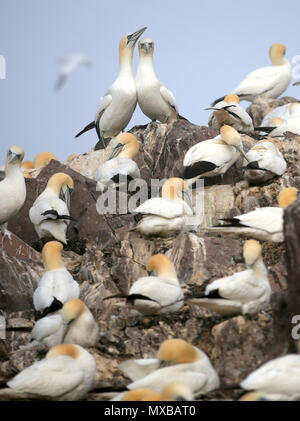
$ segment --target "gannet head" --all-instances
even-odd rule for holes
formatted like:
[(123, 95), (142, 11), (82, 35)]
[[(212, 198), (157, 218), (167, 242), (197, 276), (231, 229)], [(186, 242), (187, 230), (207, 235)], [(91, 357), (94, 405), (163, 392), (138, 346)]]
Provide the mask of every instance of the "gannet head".
[(245, 159), (249, 162), (249, 161), (244, 152), (243, 149), (242, 139), (240, 134), (233, 127), (226, 125), (225, 125), (221, 127), (220, 132), (222, 139), (227, 145), (232, 146), (235, 148), (243, 155)]
[(139, 143), (137, 139), (133, 134), (129, 133), (122, 133), (117, 136), (117, 145), (112, 152), (112, 153), (109, 159), (111, 159), (117, 156), (125, 158), (129, 158), (131, 159), (135, 157), (138, 153), (139, 151)]
[(58, 158), (53, 153), (49, 152), (42, 152), (35, 156), (34, 163), (35, 169), (40, 169), (46, 166), (52, 159), (58, 161)]
[(287, 188), (281, 191), (278, 196), (278, 203), (281, 208), (285, 208), (292, 204), (295, 200), (297, 200), (299, 193), (297, 189), (293, 187), (289, 187), (291, 188)]
[(162, 400), (169, 401), (191, 401), (193, 400), (193, 396), (192, 392), (190, 388), (187, 384), (180, 382), (172, 382), (165, 387), (162, 392)]
[(161, 395), (157, 392), (147, 388), (139, 388), (141, 389), (136, 389), (125, 393), (123, 397), (122, 396), (122, 401), (160, 401), (161, 399)]
[(31, 174), (30, 174), (33, 169), (34, 171), (34, 163), (31, 161), (26, 161), (22, 163), (21, 168), (22, 169), (24, 173), (24, 177), (27, 178), (32, 178)]
[(6, 164), (12, 165), (16, 165), (20, 167), (23, 159), (24, 157), (24, 152), (22, 148), (18, 146), (14, 145), (15, 146), (10, 147), (7, 153), (7, 157)]
[(165, 366), (178, 364), (193, 363), (199, 360), (199, 354), (194, 346), (181, 339), (171, 339), (163, 342), (161, 345), (157, 354), (157, 357), (160, 362), (160, 368)]
[(139, 47), (138, 45), (140, 57), (141, 56), (145, 55), (149, 55), (148, 54), (152, 56), (154, 52), (154, 42), (152, 39), (148, 38), (144, 38), (139, 41)]
[(66, 160), (65, 162), (68, 163), (72, 161), (75, 157), (79, 156), (80, 155), (76, 153), (72, 153), (74, 154), (69, 155)]
[(61, 255), (63, 247), (62, 243), (61, 243), (57, 241), (50, 241), (45, 244), (42, 250), (42, 257), (44, 266), (47, 272), (48, 271), (55, 270), (64, 268), (64, 265), (62, 261)]
[(81, 347), (77, 345), (69, 344), (61, 344), (59, 345), (53, 346), (48, 352), (46, 355), (47, 360), (48, 359), (55, 358), (61, 356), (68, 356), (76, 360), (80, 357), (81, 349)]
[(232, 103), (233, 102), (239, 104), (240, 102), (239, 97), (237, 95), (233, 94), (228, 94), (230, 95), (225, 96), (224, 101), (228, 104)]
[(75, 298), (68, 301), (63, 306), (61, 314), (64, 321), (67, 324), (71, 323), (74, 320), (78, 318), (81, 314), (87, 310), (87, 306), (79, 299)]
[(64, 197), (64, 199), (68, 207), (69, 210), (70, 208), (70, 197), (72, 192), (74, 188), (74, 183), (72, 178), (68, 175), (64, 173), (56, 173), (50, 178), (47, 184), (47, 188), (59, 195), (60, 190), (62, 190)]
[(257, 391), (252, 391), (247, 393), (246, 393), (241, 396), (238, 400), (241, 401), (267, 401), (270, 399), (265, 398), (262, 393), (260, 393)]
[(155, 276), (161, 277), (167, 279), (176, 279), (177, 281), (177, 277), (175, 269), (173, 264), (169, 258), (166, 255), (162, 254), (158, 254), (153, 256), (149, 259), (149, 260), (147, 264), (146, 269), (150, 275)]
[(148, 27), (143, 27), (143, 28), (133, 33), (129, 33), (123, 36), (120, 41), (120, 45), (119, 48), (120, 52), (126, 49), (130, 49), (133, 50), (136, 43), (138, 39), (143, 33), (147, 28)]
[(279, 127), (283, 122), (283, 120), (279, 117), (275, 117), (271, 119), (270, 122), (271, 127)]
[(262, 251), (262, 248), (259, 242), (255, 240), (249, 240), (244, 243), (243, 252), (244, 259), (245, 261), (247, 266), (251, 267), (257, 260), (261, 255)]
[(184, 200), (186, 195), (184, 194), (189, 192), (189, 187), (188, 185), (183, 179), (174, 177), (169, 179), (163, 184), (162, 189), (162, 197), (165, 198), (172, 200), (177, 200), (181, 201), (182, 200), (182, 196), (184, 196)]
[(286, 53), (286, 46), (280, 43), (275, 43), (277, 44), (274, 44), (270, 47), (269, 52), (270, 58), (273, 65), (280, 65), (285, 63), (285, 59), (284, 57)]

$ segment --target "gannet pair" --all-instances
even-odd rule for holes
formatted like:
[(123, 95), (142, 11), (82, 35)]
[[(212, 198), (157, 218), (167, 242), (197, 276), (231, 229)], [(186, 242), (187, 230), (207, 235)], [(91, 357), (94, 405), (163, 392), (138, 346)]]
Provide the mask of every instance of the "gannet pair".
[[(242, 100), (252, 101), (258, 96), (265, 98), (277, 98), (287, 89), (291, 81), (292, 75), (292, 68), (290, 62), (285, 58), (286, 48), (282, 43), (275, 43), (270, 48), (269, 53), (272, 64), (271, 66), (260, 68), (249, 74), (238, 86), (232, 93), (237, 95), (241, 101)], [(225, 98), (223, 97), (214, 102), (213, 105)]]
[(151, 257), (147, 264), (146, 268), (150, 275), (150, 276), (140, 278), (134, 282), (129, 291), (128, 295), (117, 295), (107, 298), (126, 298), (127, 303), (144, 315), (153, 315), (170, 313), (178, 311), (184, 304), (183, 299), (184, 295), (182, 290), (173, 264), (167, 256), (162, 254), (158, 254)]
[(264, 141), (257, 142), (253, 148), (249, 150), (246, 154), (247, 162), (245, 159), (243, 165), (243, 172), (244, 178), (253, 184), (257, 184), (265, 182), (277, 176), (283, 175), (287, 168), (287, 164), (283, 156), (275, 145), (271, 140), (262, 140)]
[(131, 34), (124, 35), (120, 40), (119, 51), (120, 71), (119, 75), (107, 92), (100, 100), (96, 113), (94, 121), (88, 125), (80, 132), (75, 136), (77, 137), (89, 130), (95, 128), (99, 139), (95, 149), (102, 149), (106, 147), (112, 137), (116, 136), (125, 129), (128, 124), (137, 105), (137, 98), (136, 87), (132, 69), (132, 64), (134, 49), (136, 43), (138, 39), (147, 28), (145, 27)]
[[(72, 179), (69, 175), (62, 173), (55, 173), (49, 180), (43, 193), (40, 194), (31, 207), (29, 213), (30, 220), (34, 225), (35, 230), (40, 238), (53, 238), (66, 244), (67, 244), (66, 233), (68, 225), (73, 218), (70, 215), (70, 196), (74, 187), (74, 183)], [(60, 199), (60, 193), (62, 190), (65, 200)]]
[(108, 161), (107, 161), (98, 168), (95, 175), (96, 180), (98, 181), (97, 186), (97, 190), (103, 191), (108, 186), (116, 186), (123, 182), (129, 183), (133, 178), (140, 178), (140, 172), (136, 163), (132, 160), (139, 153), (139, 143), (136, 137), (129, 133), (122, 133), (117, 136), (116, 141), (117, 144), (112, 153)]
[(5, 168), (5, 178), (0, 183), (0, 195), (1, 199), (0, 208), (0, 226), (4, 225), (5, 226), (9, 219), (16, 215), (22, 207), (26, 198), (26, 188), (23, 171), (21, 169), (21, 164), (24, 157), (24, 150), (18, 146), (13, 146), (8, 150)]
[(164, 237), (187, 228), (186, 222), (188, 217), (193, 215), (191, 200), (188, 185), (180, 178), (169, 178), (164, 184), (161, 191), (162, 197), (160, 198), (152, 198), (146, 201), (135, 209), (132, 213), (142, 215), (142, 219), (138, 223), (134, 230), (146, 236), (159, 236)]
[(222, 126), (227, 125), (231, 126), (239, 132), (244, 133), (252, 136), (254, 132), (254, 128), (252, 119), (246, 111), (241, 107), (239, 97), (234, 94), (230, 94), (225, 97), (223, 101), (218, 102), (213, 108), (208, 108), (205, 110), (213, 110), (208, 123), (210, 128), (211, 127), (219, 130)]
[[(128, 385), (126, 389), (133, 390), (143, 388), (149, 388), (161, 394), (163, 390), (169, 383), (176, 382), (181, 382), (187, 385), (194, 395), (203, 394), (207, 393), (219, 387), (219, 377), (206, 354), (201, 350), (181, 339), (169, 339), (162, 343), (155, 359), (142, 359), (125, 361), (120, 364), (119, 368), (126, 376), (130, 378), (133, 382)], [(124, 393), (114, 399), (119, 401), (124, 395)]]
[(33, 363), (31, 366), (26, 368), (7, 383), (7, 387), (0, 391), (0, 399), (36, 399), (60, 401), (73, 401), (83, 399), (93, 386), (96, 374), (96, 364), (93, 356), (79, 345), (67, 344), (63, 344), (52, 347), (44, 359)]
[(65, 267), (62, 260), (61, 254), (63, 246), (60, 242), (54, 241), (50, 241), (44, 245), (42, 252), (43, 263), (46, 270), (39, 282), (38, 288), (34, 291), (33, 300), (34, 308), (38, 311), (42, 311), (50, 308), (57, 305), (57, 300), (61, 304), (65, 304), (68, 300), (79, 297), (80, 292), (78, 283), (74, 280), (72, 276)]
[(256, 313), (262, 310), (269, 304), (272, 291), (268, 279), (268, 272), (264, 264), (262, 257), (262, 249), (260, 244), (254, 240), (250, 240), (245, 242), (243, 249), (243, 256), (248, 269), (242, 272), (238, 272), (233, 275), (216, 280), (209, 284), (206, 288), (204, 297), (190, 299), (189, 302), (209, 309), (218, 313), (224, 316), (234, 316), (240, 314), (251, 314)]
[(186, 401), (193, 401), (193, 395), (191, 391), (189, 386), (184, 383), (180, 382), (172, 382), (165, 387), (161, 394), (151, 389), (147, 388), (134, 389), (134, 390), (125, 393), (121, 400), (124, 401)]
[(85, 55), (81, 53), (76, 53), (72, 54), (69, 54), (62, 57), (59, 60), (63, 65), (60, 71), (60, 73), (56, 82), (55, 89), (57, 90), (61, 89), (63, 85), (64, 85), (71, 74), (81, 65), (90, 66), (92, 63), (90, 59)]
[(283, 190), (279, 193), (278, 198), (279, 207), (269, 207), (257, 208), (249, 213), (231, 218), (223, 219), (222, 220), (229, 224), (216, 227), (206, 229), (210, 231), (225, 235), (225, 234), (250, 237), (263, 241), (281, 242), (284, 241), (283, 228), (283, 221), (284, 209), (291, 204), (297, 199), (298, 191), (296, 188), (291, 187)]

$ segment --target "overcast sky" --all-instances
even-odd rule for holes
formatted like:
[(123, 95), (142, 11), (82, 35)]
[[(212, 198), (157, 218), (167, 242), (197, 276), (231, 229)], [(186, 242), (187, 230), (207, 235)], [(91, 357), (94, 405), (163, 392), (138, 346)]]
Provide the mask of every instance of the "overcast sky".
[[(180, 113), (194, 123), (207, 125), (207, 111), (203, 111), (214, 99), (230, 92), (252, 70), (269, 64), (268, 49), (271, 44), (282, 41), (287, 47), (287, 59), (300, 54), (299, 26), (300, 0), (253, 0), (249, 1), (227, 0), (189, 0), (183, 1), (173, 0), (0, 0), (0, 54), (6, 58), (6, 80), (0, 79), (0, 99), (1, 163), (5, 161), (6, 150), (14, 144), (24, 147), (26, 160), (31, 159), (39, 152), (49, 150), (63, 160), (71, 153), (88, 151), (97, 141), (96, 131), (91, 132), (75, 140), (74, 135), (93, 119), (99, 99), (116, 78), (119, 70), (118, 55), (119, 40), (123, 35), (147, 26), (147, 30), (143, 36), (152, 38), (155, 43), (154, 63), (157, 76), (175, 95)], [(54, 87), (60, 66), (57, 59), (65, 54), (83, 52), (91, 58), (94, 66), (77, 68), (61, 91), (55, 92)], [(137, 124), (145, 124), (150, 120), (137, 108), (127, 129)], [(300, 87), (291, 86), (285, 93), (300, 98)], [(138, 62), (138, 52), (136, 48), (134, 60), (134, 73)]]

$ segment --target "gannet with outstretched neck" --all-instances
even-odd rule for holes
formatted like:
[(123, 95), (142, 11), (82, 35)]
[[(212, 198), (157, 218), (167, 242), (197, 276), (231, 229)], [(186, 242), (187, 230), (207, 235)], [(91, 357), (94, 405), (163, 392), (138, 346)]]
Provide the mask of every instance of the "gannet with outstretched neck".
[(138, 103), (143, 113), (153, 121), (158, 120), (164, 123), (170, 123), (177, 119), (178, 119), (178, 109), (174, 95), (158, 80), (154, 71), (153, 64), (154, 43), (152, 39), (148, 38), (142, 38), (139, 43), (139, 62), (135, 79), (138, 99)]
[(137, 105), (137, 98), (136, 87), (132, 69), (132, 64), (134, 49), (136, 43), (138, 39), (147, 28), (145, 27), (140, 30), (122, 37), (120, 41), (119, 50), (120, 71), (119, 75), (107, 92), (100, 100), (96, 113), (95, 120), (78, 133), (75, 137), (77, 137), (89, 130), (95, 128), (99, 139), (95, 149), (102, 149), (106, 147), (112, 137), (116, 136), (125, 129), (128, 124)]
[[(50, 178), (44, 191), (34, 202), (29, 212), (30, 219), (34, 226), (39, 238), (53, 238), (66, 244), (67, 244), (66, 233), (67, 227), (71, 219), (69, 211), (70, 207), (70, 196), (74, 186), (73, 180), (69, 175), (62, 173), (56, 173)], [(60, 191), (62, 190), (65, 200), (60, 199)]]

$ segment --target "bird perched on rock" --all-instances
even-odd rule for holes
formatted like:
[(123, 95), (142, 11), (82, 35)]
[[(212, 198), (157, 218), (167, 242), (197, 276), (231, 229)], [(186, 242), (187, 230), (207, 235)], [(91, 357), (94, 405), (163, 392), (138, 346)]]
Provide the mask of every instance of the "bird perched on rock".
[[(236, 94), (242, 102), (242, 100), (253, 101), (256, 97), (260, 96), (264, 98), (278, 98), (288, 87), (291, 81), (292, 75), (292, 70), (291, 65), (285, 57), (286, 52), (286, 48), (282, 43), (277, 43), (270, 46), (269, 53), (272, 64), (271, 66), (260, 68), (250, 73), (238, 86), (232, 93)], [(215, 103), (211, 104), (214, 105), (225, 98), (223, 97), (213, 102)]]
[(214, 281), (207, 286), (203, 297), (190, 298), (189, 302), (214, 311), (224, 316), (234, 316), (240, 314), (249, 314), (256, 313), (262, 310), (269, 304), (272, 291), (268, 279), (268, 272), (264, 264), (262, 257), (262, 249), (260, 243), (254, 240), (250, 240), (245, 242), (243, 249), (243, 255), (247, 266), (247, 270), (234, 273), (234, 275), (222, 278)]
[(50, 152), (42, 152), (38, 154), (37, 154), (35, 158), (34, 159), (34, 168), (36, 169), (40, 169), (48, 165), (48, 163), (52, 160), (54, 160), (59, 161), (57, 157), (57, 156)]
[[(62, 307), (62, 304), (66, 303), (68, 300), (79, 297), (80, 292), (78, 283), (74, 280), (72, 276), (65, 267), (62, 260), (61, 254), (63, 247), (61, 243), (56, 241), (50, 241), (44, 245), (42, 252), (43, 263), (46, 271), (43, 275), (39, 282), (38, 288), (35, 291), (33, 297), (34, 308), (38, 311), (44, 311), (44, 315), (46, 309), (49, 314), (49, 309), (53, 311), (57, 310)], [(56, 304), (60, 304), (58, 308)]]
[[(67, 244), (66, 233), (68, 225), (73, 218), (71, 217), (69, 212), (70, 206), (70, 196), (74, 187), (74, 183), (72, 179), (69, 175), (62, 173), (55, 173), (49, 180), (43, 193), (41, 193), (35, 201), (30, 209), (29, 214), (30, 219), (34, 226), (39, 238), (53, 238), (66, 244)], [(62, 191), (65, 200), (60, 199), (60, 192)]]
[(268, 113), (264, 118), (260, 126), (264, 127), (268, 127), (274, 125), (274, 127), (277, 127), (285, 121), (291, 118), (293, 118), (300, 114), (300, 103), (295, 102), (293, 103), (289, 103), (282, 106), (277, 107)]
[(136, 162), (132, 161), (139, 151), (139, 143), (136, 137), (129, 133), (122, 133), (117, 136), (116, 142), (117, 144), (112, 153), (108, 161), (104, 163), (97, 169), (95, 178), (98, 182), (97, 185), (97, 189), (103, 191), (108, 185), (113, 186), (117, 186), (124, 182), (128, 183), (135, 178), (140, 178), (140, 172)]
[(174, 95), (158, 80), (154, 71), (153, 64), (154, 43), (152, 39), (148, 38), (142, 38), (139, 43), (139, 62), (135, 79), (138, 99), (138, 103), (143, 113), (153, 121), (158, 120), (163, 123), (170, 123), (179, 118), (178, 113), (178, 107)]
[(111, 138), (116, 136), (125, 129), (129, 122), (136, 107), (137, 101), (137, 95), (135, 82), (132, 70), (132, 64), (134, 49), (136, 43), (138, 39), (147, 28), (145, 27), (135, 32), (123, 36), (120, 41), (119, 51), (120, 71), (119, 75), (107, 92), (100, 100), (94, 121), (88, 125), (74, 137), (78, 137), (87, 131), (95, 128), (99, 139), (95, 149), (105, 149)]
[(21, 164), (24, 157), (24, 150), (18, 146), (13, 146), (8, 150), (5, 167), (5, 178), (0, 183), (0, 196), (2, 199), (0, 205), (0, 225), (5, 229), (6, 224), (13, 216), (17, 214), (24, 204), (26, 197), (26, 188), (23, 171), (21, 169)]
[(180, 310), (184, 303), (183, 298), (184, 295), (182, 290), (173, 264), (167, 256), (162, 254), (158, 254), (151, 257), (147, 264), (146, 268), (150, 275), (150, 276), (140, 278), (134, 282), (129, 291), (128, 295), (117, 295), (107, 298), (126, 298), (127, 303), (144, 315), (151, 315), (171, 313)]
[(259, 127), (256, 129), (267, 133), (271, 137), (284, 137), (285, 132), (291, 132), (297, 135), (300, 135), (300, 115), (293, 117), (281, 122), (281, 124), (280, 124), (275, 127)]
[(257, 184), (265, 182), (277, 176), (283, 175), (286, 170), (287, 166), (286, 162), (277, 147), (269, 140), (264, 140), (256, 143), (254, 147), (249, 151), (246, 154), (248, 161), (244, 160), (244, 165), (243, 172), (244, 178), (253, 184)]
[(61, 69), (60, 73), (56, 82), (55, 89), (58, 90), (62, 88), (62, 87), (70, 76), (80, 65), (89, 66), (93, 63), (92, 62), (87, 56), (81, 53), (75, 53), (73, 54), (69, 54), (62, 57), (59, 60), (63, 65)]
[(189, 193), (188, 185), (180, 178), (169, 178), (164, 184), (162, 188), (162, 198), (152, 198), (146, 201), (135, 209), (132, 213), (142, 215), (142, 219), (138, 223), (134, 230), (146, 236), (167, 236), (187, 228), (187, 217), (193, 215), (191, 200)]
[(92, 387), (96, 376), (96, 366), (94, 357), (81, 346), (69, 344), (64, 344), (52, 347), (47, 354), (45, 358), (39, 361), (35, 362), (30, 366), (26, 368), (9, 381), (6, 388), (0, 390), (0, 399), (36, 399), (60, 401), (73, 401), (83, 399)]

